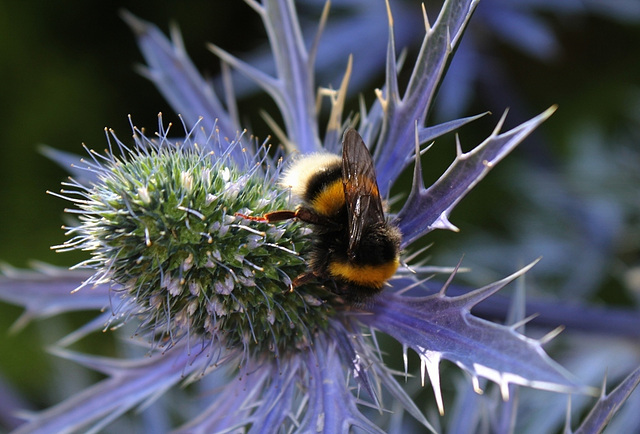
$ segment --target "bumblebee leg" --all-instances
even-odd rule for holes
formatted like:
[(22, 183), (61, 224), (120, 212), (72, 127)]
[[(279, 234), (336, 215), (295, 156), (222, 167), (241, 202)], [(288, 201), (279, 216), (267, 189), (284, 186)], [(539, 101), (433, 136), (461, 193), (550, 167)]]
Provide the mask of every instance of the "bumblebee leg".
[(295, 288), (296, 287), (306, 283), (311, 280), (315, 278), (316, 276), (312, 271), (308, 271), (308, 272), (301, 274), (294, 279), (289, 285), (289, 290), (286, 292), (293, 292)]
[(249, 220), (263, 222), (274, 222), (296, 218), (297, 211), (284, 210), (268, 213), (262, 216), (250, 216), (239, 213), (234, 214), (236, 215)]
[(330, 224), (327, 220), (327, 218), (316, 213), (312, 210), (301, 206), (294, 211), (290, 210), (283, 210), (267, 213), (262, 216), (250, 216), (239, 213), (234, 214), (248, 220), (271, 223), (296, 218), (306, 223), (326, 226)]
[(286, 220), (291, 219), (297, 217), (297, 211), (285, 210), (279, 210), (281, 211), (276, 211), (265, 214), (263, 217), (266, 221), (270, 222), (274, 222)]
[(317, 277), (315, 273), (311, 271), (304, 273), (295, 278), (293, 282), (292, 283), (292, 287), (294, 288), (298, 286), (300, 286), (309, 282)]
[(301, 274), (294, 279), (290, 286), (290, 292), (292, 292), (293, 291), (295, 287), (302, 285), (316, 278), (318, 276), (312, 271), (308, 271), (308, 272)]
[(295, 218), (297, 218), (301, 221), (312, 224), (326, 226), (329, 224), (327, 218), (322, 216), (318, 214), (312, 210), (304, 207), (301, 207), (296, 210), (295, 214)]

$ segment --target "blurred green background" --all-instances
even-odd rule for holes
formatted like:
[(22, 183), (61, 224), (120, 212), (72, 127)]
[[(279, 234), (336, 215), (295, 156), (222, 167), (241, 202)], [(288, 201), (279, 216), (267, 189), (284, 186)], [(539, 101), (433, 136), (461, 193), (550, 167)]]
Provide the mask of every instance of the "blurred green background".
[[(156, 131), (158, 112), (163, 112), (169, 120), (177, 121), (175, 115), (151, 83), (136, 72), (134, 67), (143, 61), (131, 31), (119, 16), (119, 11), (125, 9), (159, 26), (167, 33), (170, 23), (179, 24), (189, 52), (205, 73), (216, 74), (220, 64), (205, 47), (205, 43), (214, 40), (233, 50), (243, 51), (255, 46), (256, 36), (264, 33), (259, 20), (243, 2), (153, 1), (91, 2), (80, 1), (56, 2), (38, 1), (0, 3), (0, 204), (0, 262), (14, 267), (27, 268), (32, 260), (68, 267), (84, 257), (76, 253), (57, 254), (49, 248), (66, 240), (63, 231), (65, 201), (46, 194), (47, 190), (58, 191), (68, 172), (39, 153), (41, 144), (83, 155), (82, 143), (97, 150), (105, 149), (104, 127), (112, 128), (126, 141), (130, 136), (129, 113), (137, 125)], [(30, 400), (44, 406), (52, 397), (45, 391), (52, 388), (62, 395), (69, 385), (56, 383), (56, 369), (72, 371), (76, 365), (46, 355), (44, 347), (92, 317), (95, 313), (71, 315), (68, 319), (53, 318), (32, 324), (15, 335), (7, 332), (23, 310), (0, 302), (0, 374), (25, 391)]]
[[(168, 31), (170, 22), (179, 23), (187, 47), (197, 63), (212, 74), (218, 71), (218, 61), (205, 49), (205, 42), (216, 40), (235, 51), (250, 48), (256, 34), (262, 32), (257, 19), (242, 2), (92, 2), (72, 1), (55, 4), (43, 1), (26, 2), (3, 2), (0, 6), (0, 99), (0, 174), (2, 209), (0, 239), (0, 258), (22, 268), (33, 258), (67, 266), (73, 259), (49, 251), (49, 246), (65, 240), (60, 225), (64, 201), (45, 194), (47, 189), (57, 191), (66, 172), (49, 161), (38, 152), (38, 146), (44, 144), (59, 149), (82, 154), (81, 143), (101, 151), (105, 145), (104, 127), (113, 128), (125, 139), (131, 135), (127, 115), (131, 114), (136, 124), (155, 131), (158, 111), (175, 120), (173, 113), (151, 83), (134, 71), (134, 66), (143, 61), (131, 32), (118, 15), (122, 7)], [(249, 18), (247, 28), (238, 28), (239, 18), (240, 13)]]
[[(129, 113), (136, 124), (155, 132), (158, 111), (175, 121), (175, 115), (150, 82), (135, 72), (134, 65), (143, 61), (132, 34), (117, 13), (123, 8), (167, 31), (171, 22), (179, 24), (187, 51), (204, 74), (216, 75), (220, 63), (204, 46), (210, 41), (240, 56), (265, 38), (260, 19), (242, 2), (165, 1), (107, 2), (70, 1), (57, 3), (42, 1), (0, 3), (0, 228), (0, 261), (19, 267), (27, 267), (32, 259), (68, 267), (82, 257), (77, 254), (55, 254), (48, 248), (66, 240), (61, 228), (65, 202), (44, 192), (57, 189), (67, 173), (37, 151), (41, 144), (81, 154), (81, 143), (101, 151), (105, 147), (104, 127), (113, 128), (123, 140), (130, 136)], [(512, 100), (495, 100), (490, 88), (478, 88), (465, 115), (491, 110), (495, 115), (479, 123), (478, 133), (468, 127), (461, 133), (467, 149), (479, 138), (486, 137), (504, 109), (516, 101), (520, 102), (507, 122), (511, 126), (536, 115), (554, 103), (560, 110), (476, 189), (452, 215), (452, 222), (462, 229), (462, 234), (437, 233), (429, 240), (435, 240), (434, 256), (468, 252), (471, 265), (484, 253), (464, 247), (465, 234), (478, 230), (510, 240), (508, 219), (520, 215), (512, 211), (510, 178), (528, 158), (536, 161), (588, 198), (591, 185), (586, 179), (584, 185), (571, 178), (572, 163), (582, 150), (575, 144), (581, 131), (600, 145), (622, 146), (629, 149), (628, 165), (638, 163), (640, 132), (640, 26), (636, 20), (624, 21), (591, 13), (558, 15), (543, 11), (541, 15), (556, 35), (560, 50), (553, 59), (538, 60), (487, 34), (481, 25), (474, 35), (493, 48), (487, 56), (498, 56), (518, 90)], [(33, 343), (40, 333), (31, 326), (19, 334), (10, 336), (4, 332), (20, 314), (20, 309), (0, 303), (0, 368), (13, 382), (24, 381), (35, 391), (47, 373), (36, 368), (43, 362), (29, 361), (42, 354), (42, 347)], [(637, 229), (616, 234), (611, 263), (620, 267), (606, 272), (605, 283), (623, 286), (623, 275), (630, 268), (640, 265), (637, 244), (640, 240)], [(616, 179), (610, 192), (615, 203), (618, 190), (626, 192), (618, 205), (626, 209), (623, 225), (638, 228), (638, 179)], [(432, 154), (444, 162), (428, 167), (429, 176), (439, 175), (454, 153), (452, 148)], [(580, 174), (612, 169), (612, 165), (597, 165), (597, 157)], [(520, 206), (538, 207), (541, 203), (526, 198), (531, 191), (520, 196)], [(520, 186), (525, 189), (540, 190), (534, 183)], [(552, 227), (540, 221), (541, 231)], [(514, 258), (507, 268), (513, 270), (516, 265)]]

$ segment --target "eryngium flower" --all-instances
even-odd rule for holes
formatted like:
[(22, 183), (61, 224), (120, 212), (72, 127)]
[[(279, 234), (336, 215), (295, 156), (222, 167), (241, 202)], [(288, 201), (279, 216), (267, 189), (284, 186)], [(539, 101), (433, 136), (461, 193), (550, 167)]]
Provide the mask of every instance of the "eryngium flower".
[[(110, 149), (106, 156), (89, 150), (92, 159), (74, 166), (74, 175), (60, 195), (74, 203), (79, 222), (68, 230), (73, 237), (57, 249), (86, 249), (91, 257), (71, 271), (46, 270), (48, 283), (29, 273), (16, 273), (11, 284), (3, 285), (2, 297), (27, 306), (27, 314), (41, 316), (77, 309), (108, 306), (107, 313), (61, 342), (63, 346), (107, 324), (133, 326), (150, 357), (120, 360), (79, 355), (58, 347), (53, 351), (106, 374), (107, 379), (31, 418), (20, 432), (50, 432), (100, 429), (138, 405), (155, 416), (171, 413), (176, 420), (152, 416), (150, 430), (165, 431), (175, 427), (182, 432), (345, 432), (353, 428), (379, 433), (389, 408), (399, 417), (405, 410), (427, 429), (435, 430), (387, 364), (377, 340), (380, 331), (401, 343), (405, 379), (409, 370), (409, 348), (418, 355), (422, 382), (429, 378), (441, 414), (445, 406), (440, 386), (440, 362), (447, 359), (469, 374), (476, 393), (488, 388), (486, 380), (494, 382), (507, 404), (515, 384), (562, 392), (587, 391), (541, 350), (550, 337), (531, 339), (519, 333), (525, 321), (518, 317), (507, 327), (472, 316), (471, 309), (528, 270), (533, 264), (499, 281), (461, 295), (448, 295), (455, 272), (434, 291), (422, 276), (438, 269), (402, 267), (379, 296), (362, 307), (347, 306), (316, 282), (291, 288), (292, 279), (304, 272), (309, 227), (294, 220), (271, 225), (251, 223), (236, 214), (258, 214), (295, 207), (286, 190), (276, 186), (283, 165), (264, 148), (240, 133), (232, 99), (226, 111), (214, 91), (193, 67), (177, 39), (172, 45), (157, 29), (127, 14), (150, 67), (146, 72), (183, 117), (187, 134), (177, 141), (161, 125), (155, 140), (133, 127), (134, 143), (128, 146), (109, 133)], [(399, 90), (393, 27), (390, 11), (385, 85), (370, 110), (361, 109), (358, 129), (371, 149), (383, 198), (403, 171), (413, 164), (414, 178), (409, 194), (392, 218), (402, 234), (403, 260), (411, 261), (413, 243), (434, 229), (456, 229), (448, 218), (453, 208), (487, 172), (554, 111), (554, 107), (508, 132), (501, 132), (504, 116), (489, 137), (467, 153), (460, 144), (450, 168), (428, 189), (422, 185), (421, 157), (425, 144), (475, 118), (462, 119), (431, 127), (423, 126), (437, 88), (476, 2), (446, 0), (433, 28), (425, 17), (426, 36), (404, 93)], [(284, 132), (268, 119), (289, 152), (338, 151), (342, 130), (356, 124), (354, 118), (342, 119), (352, 62), (337, 92), (324, 89), (319, 94), (330, 96), (331, 110), (325, 135), (320, 138), (312, 68), (315, 47), (307, 53), (291, 0), (266, 0), (262, 3), (247, 1), (265, 22), (276, 62), (276, 77), (269, 76), (214, 46), (210, 48), (226, 62), (260, 84), (276, 101), (284, 122)], [(589, 431), (602, 426), (639, 380), (636, 373), (597, 405), (583, 428)], [(508, 406), (495, 426), (503, 426), (512, 418)], [(65, 292), (78, 286), (72, 278), (85, 281), (73, 295)], [(327, 7), (320, 22), (321, 30), (328, 14)], [(190, 384), (186, 391), (174, 386)]]
[(91, 259), (77, 265), (97, 270), (84, 285), (117, 284), (126, 308), (118, 307), (114, 312), (117, 318), (133, 314), (141, 320), (140, 332), (149, 332), (159, 342), (175, 342), (187, 335), (209, 339), (213, 345), (242, 349), (252, 355), (272, 350), (277, 356), (280, 349), (309, 346), (311, 333), (324, 324), (329, 307), (310, 290), (303, 295), (286, 291), (291, 279), (305, 270), (305, 264), (298, 252), (304, 253), (308, 230), (296, 223), (270, 227), (263, 231), (247, 226), (236, 213), (263, 213), (288, 206), (286, 191), (274, 189), (279, 170), (261, 170), (269, 157), (247, 159), (241, 168), (231, 159), (229, 151), (240, 144), (237, 140), (218, 153), (211, 150), (208, 141), (203, 149), (188, 137), (179, 145), (163, 137), (157, 142), (150, 141), (135, 129), (135, 145), (130, 151), (115, 138), (122, 156), (91, 154), (95, 158), (84, 167), (98, 180), (87, 185), (74, 181), (64, 184), (73, 189), (64, 191), (79, 208), (70, 212), (79, 213), (81, 224), (68, 230), (74, 236), (57, 250), (80, 249), (91, 253)]
[[(337, 433), (353, 426), (376, 431), (375, 425), (359, 411), (349, 385), (365, 390), (360, 399), (383, 411), (383, 389), (427, 428), (433, 429), (383, 363), (372, 337), (378, 330), (397, 338), (406, 349), (411, 346), (420, 356), (423, 374), (430, 376), (439, 408), (443, 411), (438, 372), (440, 359), (448, 358), (470, 373), (479, 391), (479, 376), (498, 382), (506, 400), (510, 383), (555, 390), (578, 390), (577, 386), (541, 351), (540, 342), (524, 338), (512, 329), (483, 321), (468, 314), (472, 307), (524, 272), (526, 268), (504, 280), (460, 297), (446, 297), (447, 283), (437, 295), (409, 297), (399, 294), (419, 284), (406, 269), (391, 280), (389, 291), (361, 306), (348, 306), (317, 282), (291, 288), (292, 279), (306, 270), (309, 231), (303, 224), (291, 221), (271, 225), (255, 224), (238, 214), (262, 214), (291, 207), (289, 191), (278, 186), (281, 165), (268, 156), (267, 149), (259, 146), (254, 157), (235, 162), (231, 151), (242, 144), (241, 137), (223, 146), (218, 135), (197, 127), (179, 142), (171, 140), (163, 129), (153, 141), (134, 126), (134, 146), (128, 147), (109, 131), (109, 151), (105, 156), (89, 150), (92, 159), (75, 167), (89, 173), (91, 181), (68, 181), (60, 194), (78, 207), (67, 211), (79, 215), (79, 224), (67, 230), (72, 237), (57, 250), (87, 250), (92, 257), (75, 267), (96, 270), (79, 288), (108, 286), (112, 299), (112, 324), (137, 320), (136, 334), (148, 338), (150, 351), (159, 346), (163, 354), (142, 365), (152, 379), (143, 395), (157, 393), (159, 374), (173, 369), (173, 382), (185, 375), (228, 369), (242, 388), (233, 393), (241, 400), (231, 405), (227, 391), (209, 407), (205, 416), (184, 429), (211, 432), (242, 426), (296, 427), (303, 432), (321, 429)], [(57, 417), (38, 419), (42, 427), (65, 429)], [(108, 399), (119, 406), (133, 398), (119, 396)], [(76, 411), (88, 405), (72, 400), (66, 403)], [(262, 397), (250, 406), (241, 403), (255, 394)], [(400, 229), (415, 219), (396, 217)], [(327, 408), (328, 397), (340, 397)], [(506, 351), (490, 354), (501, 346)], [(200, 145), (194, 137), (205, 138)]]

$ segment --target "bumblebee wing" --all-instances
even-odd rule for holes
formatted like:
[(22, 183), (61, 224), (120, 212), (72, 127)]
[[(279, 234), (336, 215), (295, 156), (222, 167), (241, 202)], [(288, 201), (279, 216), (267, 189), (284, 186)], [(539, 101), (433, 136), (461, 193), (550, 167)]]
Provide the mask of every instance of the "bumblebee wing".
[(348, 216), (349, 240), (348, 255), (351, 260), (355, 257), (355, 251), (361, 239), (364, 228), (373, 224), (384, 222), (384, 213), (376, 179), (375, 169), (372, 157), (362, 138), (355, 130), (350, 128), (345, 133), (343, 138), (342, 175), (343, 185)]

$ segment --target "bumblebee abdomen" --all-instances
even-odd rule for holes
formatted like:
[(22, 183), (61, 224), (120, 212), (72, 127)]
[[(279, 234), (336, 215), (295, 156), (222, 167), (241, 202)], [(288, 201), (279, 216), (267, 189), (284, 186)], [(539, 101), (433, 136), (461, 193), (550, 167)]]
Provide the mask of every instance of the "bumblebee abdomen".
[(360, 265), (348, 262), (333, 261), (328, 264), (328, 272), (333, 279), (343, 281), (347, 283), (369, 288), (375, 293), (381, 290), (385, 282), (391, 278), (395, 273), (399, 264), (398, 257), (387, 262), (376, 265)]
[(342, 242), (336, 244), (333, 255), (328, 258), (327, 271), (332, 279), (339, 280), (358, 286), (370, 288), (375, 292), (381, 290), (385, 282), (394, 275), (399, 265), (399, 256), (400, 234), (397, 228), (386, 223), (372, 226), (364, 233), (356, 249), (353, 253), (353, 257), (349, 258), (346, 249), (346, 243)]

